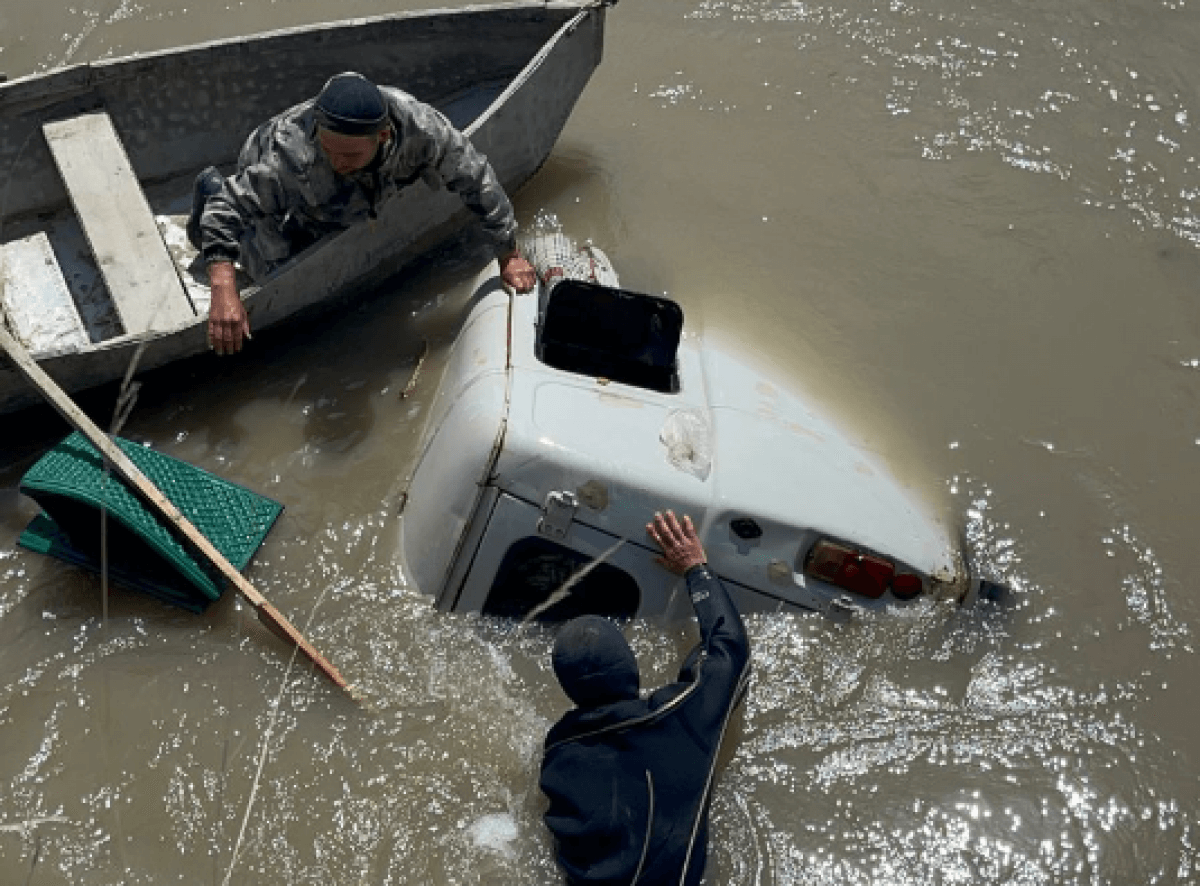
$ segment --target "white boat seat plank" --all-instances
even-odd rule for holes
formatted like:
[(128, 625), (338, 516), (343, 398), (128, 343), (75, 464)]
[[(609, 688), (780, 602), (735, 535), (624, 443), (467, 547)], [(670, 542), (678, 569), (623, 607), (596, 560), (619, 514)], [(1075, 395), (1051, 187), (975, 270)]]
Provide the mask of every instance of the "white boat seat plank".
[(195, 314), (155, 222), (148, 203), (108, 114), (99, 111), (45, 124), (42, 129), (126, 333), (135, 334), (174, 328), (194, 319)]
[(0, 247), (0, 306), (12, 334), (33, 354), (68, 352), (89, 345), (89, 337), (46, 233), (39, 232), (28, 237), (7, 243)]

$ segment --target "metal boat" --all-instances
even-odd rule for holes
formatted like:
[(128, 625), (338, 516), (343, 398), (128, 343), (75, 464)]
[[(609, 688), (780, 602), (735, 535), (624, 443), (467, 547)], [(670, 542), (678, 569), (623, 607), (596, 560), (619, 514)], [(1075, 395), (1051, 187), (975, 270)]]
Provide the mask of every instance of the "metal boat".
[[(73, 66), (0, 84), (0, 310), (10, 331), (65, 391), (74, 392), (123, 377), (133, 362), (144, 370), (206, 350), (207, 276), (184, 232), (194, 175), (209, 164), (230, 172), (246, 136), (265, 119), (315, 94), (332, 73), (355, 69), (379, 83), (395, 85), (442, 110), (487, 157), (510, 194), (528, 180), (545, 161), (601, 57), (607, 2), (545, 2), (541, 0), (348, 20)], [(253, 329), (263, 329), (290, 316), (356, 295), (390, 276), (467, 223), (470, 217), (456, 196), (419, 181), (386, 205), (379, 218), (313, 244), (261, 285), (242, 288)], [(0, 413), (19, 408), (39, 397), (10, 366), (0, 364)]]

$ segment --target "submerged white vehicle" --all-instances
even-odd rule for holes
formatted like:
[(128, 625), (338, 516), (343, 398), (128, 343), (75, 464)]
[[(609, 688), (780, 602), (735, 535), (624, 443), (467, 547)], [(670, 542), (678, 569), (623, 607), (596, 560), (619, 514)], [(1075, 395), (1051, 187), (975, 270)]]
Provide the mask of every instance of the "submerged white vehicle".
[[(466, 320), (450, 354), (402, 504), (400, 548), (416, 585), (443, 609), (506, 617), (560, 619), (587, 612), (618, 617), (677, 617), (691, 612), (681, 581), (656, 564), (657, 549), (644, 528), (657, 509), (693, 517), (710, 562), (743, 612), (814, 610), (841, 617), (937, 597), (969, 604), (997, 588), (969, 575), (952, 530), (927, 512), (877, 461), (799, 398), (727, 351), (682, 333), (682, 312), (674, 302), (572, 277), (535, 260), (541, 277), (557, 284), (523, 296), (506, 293), (493, 266), (479, 275)], [(600, 250), (591, 250), (588, 261), (608, 270), (607, 284), (617, 283)]]

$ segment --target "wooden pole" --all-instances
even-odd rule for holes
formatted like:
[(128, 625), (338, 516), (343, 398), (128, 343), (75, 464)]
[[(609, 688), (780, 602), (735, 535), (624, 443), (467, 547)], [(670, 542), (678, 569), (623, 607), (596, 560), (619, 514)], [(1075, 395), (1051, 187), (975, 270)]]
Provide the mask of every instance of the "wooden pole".
[(352, 689), (336, 668), (328, 661), (245, 578), (112, 441), (37, 364), (7, 330), (0, 318), (0, 344), (18, 369), (75, 429), (83, 433), (111, 464), (118, 475), (134, 489), (164, 519), (178, 530), (242, 595), (254, 608), (261, 622), (279, 637), (296, 646), (337, 685), (354, 695)]

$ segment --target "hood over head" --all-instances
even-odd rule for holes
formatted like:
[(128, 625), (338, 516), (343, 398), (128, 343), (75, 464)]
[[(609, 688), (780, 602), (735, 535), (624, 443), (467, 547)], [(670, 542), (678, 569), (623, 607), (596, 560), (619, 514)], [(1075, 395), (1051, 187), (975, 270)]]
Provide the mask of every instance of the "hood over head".
[(552, 661), (555, 673), (564, 691), (575, 704), (581, 707), (590, 707), (638, 698), (640, 681), (636, 658), (620, 630), (610, 620), (597, 616), (589, 615), (576, 618), (562, 627), (555, 642)]

